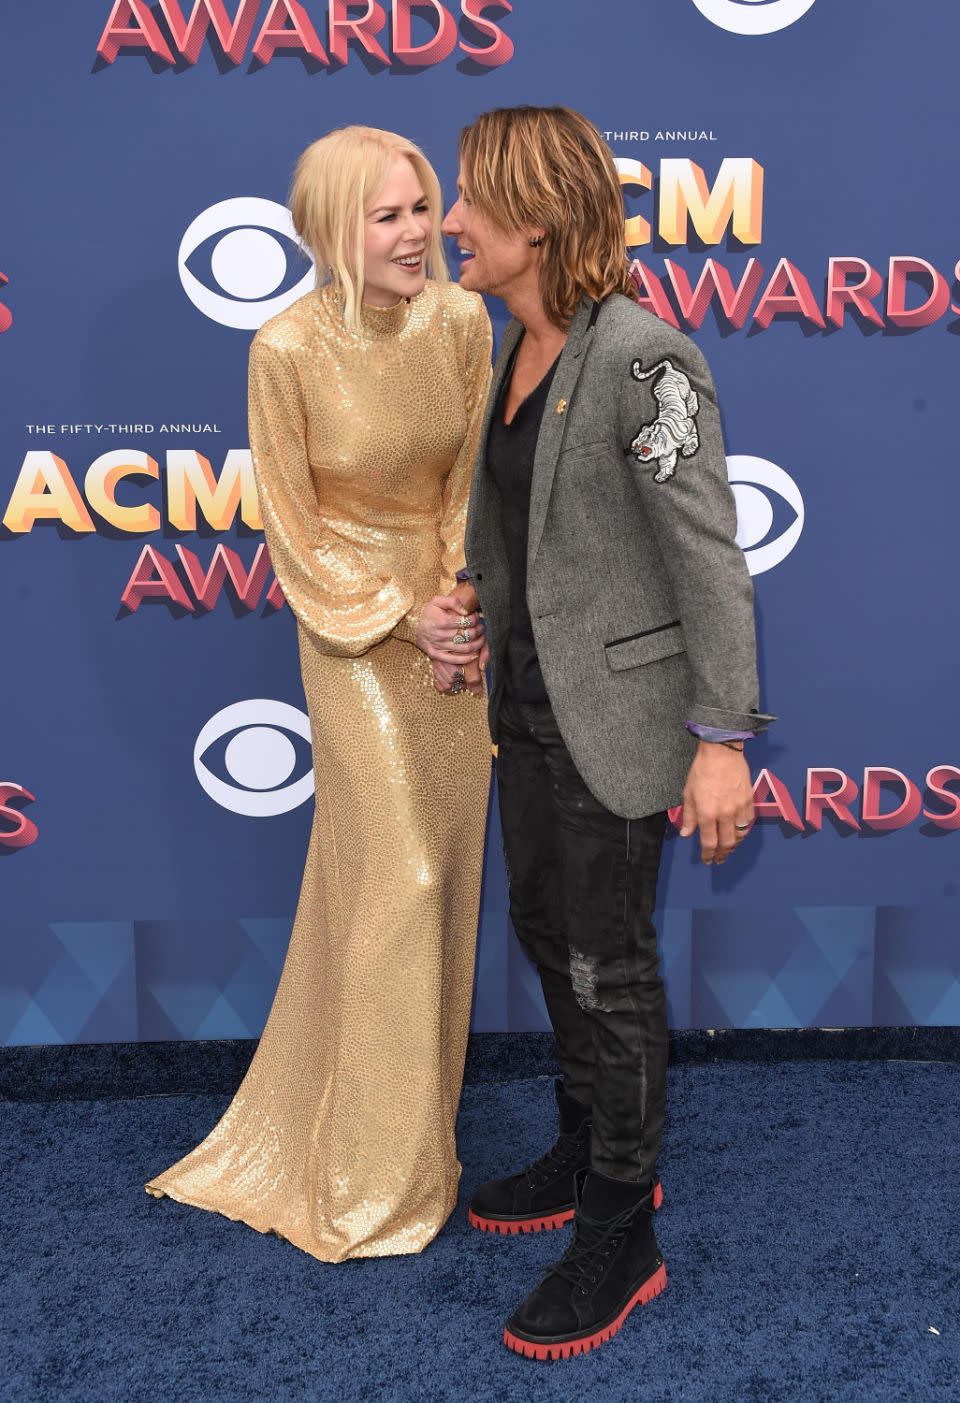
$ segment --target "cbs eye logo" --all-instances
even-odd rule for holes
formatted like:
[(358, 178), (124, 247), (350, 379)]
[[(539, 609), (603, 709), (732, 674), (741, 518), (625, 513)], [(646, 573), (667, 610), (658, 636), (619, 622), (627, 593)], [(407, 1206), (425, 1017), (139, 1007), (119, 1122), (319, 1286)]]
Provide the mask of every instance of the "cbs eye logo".
[[(308, 716), (289, 704), (267, 699), (251, 699), (227, 706), (207, 721), (196, 739), (193, 760), (196, 777), (207, 795), (223, 808), (247, 817), (271, 817), (291, 811), (308, 799), (315, 789), (309, 749), (311, 734)], [(203, 757), (219, 749), (218, 762), (230, 780), (218, 778)], [(290, 779), (302, 761), (307, 765), (306, 773), (295, 779)], [(218, 744), (234, 733), (225, 745)], [(299, 747), (289, 733), (301, 742)]]
[(692, 0), (698, 10), (714, 24), (730, 32), (741, 35), (761, 35), (774, 33), (795, 23), (812, 8), (816, 0)]
[(738, 527), (736, 541), (744, 552), (751, 576), (763, 573), (781, 563), (793, 550), (803, 530), (805, 515), (804, 503), (799, 488), (787, 472), (772, 462), (752, 456), (734, 455), (727, 458), (727, 473), (736, 502)]
[(183, 235), (178, 252), (178, 271), (183, 288), (195, 307), (210, 319), (234, 329), (255, 330), (311, 289), (315, 279), (313, 263), (301, 274), (301, 249), (289, 211), (278, 203), (258, 197), (238, 197), (219, 202), (195, 217)]

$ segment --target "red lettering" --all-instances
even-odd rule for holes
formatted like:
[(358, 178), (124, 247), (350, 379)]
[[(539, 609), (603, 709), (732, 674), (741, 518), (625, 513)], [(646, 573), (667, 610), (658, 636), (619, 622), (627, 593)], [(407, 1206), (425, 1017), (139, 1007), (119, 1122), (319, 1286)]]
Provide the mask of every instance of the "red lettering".
[(155, 55), (171, 65), (175, 64), (175, 59), (164, 38), (146, 0), (116, 0), (97, 47), (97, 54), (111, 65), (123, 49), (140, 49), (147, 48)]
[(331, 56), (339, 63), (346, 64), (348, 57), (348, 44), (351, 38), (357, 40), (370, 55), (386, 65), (391, 61), (376, 37), (386, 25), (387, 17), (385, 10), (374, 0), (366, 0), (366, 13), (360, 17), (349, 17), (349, 6), (354, 0), (331, 0), (329, 16), (329, 47)]
[(143, 549), (132, 574), (121, 596), (122, 604), (132, 612), (136, 612), (145, 598), (164, 598), (193, 613), (195, 608), (185, 591), (172, 563), (148, 543)]
[[(931, 768), (926, 777), (926, 788), (947, 806), (946, 811), (923, 808), (921, 790), (901, 771), (887, 766), (866, 766), (864, 772), (861, 805), (861, 823), (873, 831), (886, 832), (904, 828), (915, 822), (920, 814), (938, 827), (950, 831), (960, 830), (960, 766), (942, 765)], [(844, 825), (859, 831), (861, 826), (850, 808), (860, 792), (856, 783), (841, 770), (830, 767), (808, 769), (805, 811), (806, 821), (816, 831), (821, 831), (824, 813), (828, 810)], [(758, 771), (753, 787), (754, 812), (757, 819), (777, 819), (802, 832), (804, 823), (784, 782), (768, 769)], [(887, 812), (882, 811), (883, 786), (896, 785), (902, 796), (896, 806)], [(668, 821), (679, 831), (683, 821), (682, 804), (667, 810)]]
[(264, 65), (270, 62), (277, 50), (301, 50), (328, 67), (329, 59), (311, 22), (302, 3), (297, 0), (271, 0), (271, 5), (253, 48), (253, 56)]
[[(9, 330), (13, 322), (13, 317), (11, 312), (4, 304), (0, 303), (0, 334)], [(0, 272), (0, 288), (7, 285), (9, 281), (6, 275)]]
[[(857, 784), (842, 771), (831, 767), (808, 769), (805, 814), (806, 822), (817, 831), (821, 831), (824, 811), (828, 809), (843, 823), (859, 831), (860, 826), (848, 806), (856, 799), (858, 792)], [(823, 785), (830, 780), (839, 781), (839, 787), (828, 792)]]
[(0, 820), (13, 823), (12, 831), (0, 826), (0, 846), (17, 849), (29, 846), (36, 841), (39, 831), (35, 823), (10, 804), (11, 800), (35, 802), (35, 796), (23, 786), (10, 782), (0, 782)]
[(660, 280), (653, 272), (638, 260), (632, 260), (629, 271), (637, 291), (637, 300), (640, 306), (650, 311), (675, 328), (679, 330), (679, 323)]
[(804, 824), (785, 784), (770, 771), (764, 768), (758, 774), (753, 787), (754, 809), (757, 818), (774, 818), (782, 821), (799, 831), (803, 831)]
[[(204, 569), (197, 555), (187, 547), (177, 544), (175, 548), (194, 599), (189, 595), (172, 562), (151, 545), (145, 545), (121, 597), (124, 607), (135, 613), (145, 598), (164, 599), (192, 613), (199, 607), (207, 611), (215, 608), (227, 583), (239, 603), (249, 611), (258, 607), (271, 566), (266, 546), (263, 542), (258, 546), (248, 572), (236, 551), (220, 543), (215, 548), (208, 567)], [(264, 601), (276, 610), (284, 607), (286, 601), (278, 581), (274, 577)]]
[(926, 778), (926, 787), (950, 806), (946, 813), (923, 809), (923, 816), (940, 828), (950, 831), (960, 830), (960, 794), (945, 787), (949, 783), (956, 784), (960, 779), (960, 768), (950, 765), (941, 765), (931, 769)]
[(761, 298), (753, 320), (764, 329), (768, 328), (774, 316), (797, 314), (821, 327), (825, 326), (824, 320), (805, 275), (786, 258), (781, 258)]
[(178, 0), (160, 0), (160, 7), (180, 54), (190, 65), (197, 63), (205, 37), (212, 21), (217, 38), (225, 56), (234, 64), (242, 62), (255, 23), (259, 0), (240, 0), (235, 19), (231, 23), (222, 0), (196, 0), (189, 22), (185, 21)]
[[(883, 289), (883, 277), (865, 259), (854, 257), (829, 258), (826, 303), (826, 319), (838, 327), (843, 327), (847, 306), (851, 306), (855, 311), (874, 324), (880, 326), (884, 325), (883, 317), (872, 304), (871, 300)], [(848, 285), (847, 277), (851, 275), (857, 275), (860, 281)]]
[[(861, 817), (864, 824), (875, 831), (889, 831), (907, 826), (915, 820), (921, 811), (922, 801), (919, 789), (903, 774), (895, 769), (884, 767), (867, 767), (864, 771), (861, 811)], [(898, 784), (902, 788), (904, 797), (898, 807), (887, 813), (881, 813), (882, 786), (886, 784)]]
[[(932, 265), (922, 258), (901, 256), (895, 256), (890, 258), (886, 309), (889, 320), (899, 327), (927, 327), (944, 315), (950, 305), (950, 288), (945, 278)], [(912, 275), (931, 279), (932, 289), (926, 301), (916, 308), (907, 308), (906, 301), (908, 278)]]
[(265, 544), (260, 543), (248, 573), (245, 569), (238, 553), (222, 544), (217, 544), (208, 570), (204, 573), (197, 556), (187, 548), (178, 544), (176, 550), (198, 604), (208, 611), (216, 606), (227, 577), (239, 602), (246, 608), (251, 610), (257, 607), (271, 565)]
[[(429, 66), (445, 60), (453, 50), (457, 41), (457, 28), (454, 19), (439, 0), (392, 0), (393, 46), (395, 58), (401, 63), (410, 66)], [(436, 33), (422, 45), (414, 46), (412, 40), (412, 12), (428, 10), (437, 23)]]
[(177, 63), (170, 51), (146, 0), (116, 0), (97, 48), (98, 55), (108, 63), (114, 63), (121, 49), (148, 49), (165, 63)]
[(507, 34), (496, 23), (482, 17), (483, 10), (496, 9), (512, 12), (511, 0), (461, 0), (462, 15), (485, 35), (489, 35), (493, 42), (485, 47), (479, 48), (467, 44), (461, 40), (460, 48), (478, 64), (489, 68), (501, 66), (509, 61), (514, 55), (514, 44)]
[(755, 258), (751, 257), (735, 291), (729, 272), (711, 257), (705, 263), (695, 290), (692, 287), (686, 271), (670, 259), (665, 259), (665, 264), (683, 319), (694, 328), (700, 328), (713, 297), (718, 295), (724, 316), (735, 327), (742, 329), (763, 274), (763, 268)]

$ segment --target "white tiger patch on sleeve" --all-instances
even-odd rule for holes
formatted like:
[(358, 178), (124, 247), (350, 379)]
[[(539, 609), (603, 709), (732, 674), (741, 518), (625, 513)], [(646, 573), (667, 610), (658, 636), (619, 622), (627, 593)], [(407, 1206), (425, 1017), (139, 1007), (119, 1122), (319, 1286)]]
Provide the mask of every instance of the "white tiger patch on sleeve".
[(699, 408), (699, 396), (692, 388), (688, 377), (674, 367), (669, 359), (662, 360), (649, 370), (643, 371), (640, 359), (634, 359), (630, 371), (637, 381), (642, 382), (662, 371), (662, 375), (652, 389), (659, 408), (659, 414), (652, 423), (642, 426), (630, 445), (629, 451), (641, 462), (657, 461), (658, 470), (653, 480), (661, 484), (674, 476), (678, 454), (689, 458), (701, 446), (695, 421)]

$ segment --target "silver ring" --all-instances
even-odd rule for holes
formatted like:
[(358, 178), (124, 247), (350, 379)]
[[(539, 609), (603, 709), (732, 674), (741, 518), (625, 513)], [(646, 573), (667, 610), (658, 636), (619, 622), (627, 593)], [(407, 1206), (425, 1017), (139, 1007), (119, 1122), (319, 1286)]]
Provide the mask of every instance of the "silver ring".
[(463, 644), (469, 641), (469, 632), (465, 630), (461, 630), (453, 635), (452, 641), (454, 645)]
[(454, 675), (454, 680), (450, 690), (450, 695), (456, 695), (462, 692), (465, 684), (464, 671), (462, 668), (456, 668)]
[(473, 620), (471, 615), (464, 615), (458, 621), (458, 627), (461, 629), (468, 629), (472, 624)]
[(735, 824), (735, 829), (743, 831), (749, 829), (752, 825), (752, 821), (745, 824)]

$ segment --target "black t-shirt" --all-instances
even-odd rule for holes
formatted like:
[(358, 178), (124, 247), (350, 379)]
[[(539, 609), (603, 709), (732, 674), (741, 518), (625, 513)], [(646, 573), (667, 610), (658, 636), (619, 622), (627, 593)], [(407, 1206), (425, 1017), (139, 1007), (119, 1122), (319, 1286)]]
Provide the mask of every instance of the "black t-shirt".
[(518, 407), (511, 423), (506, 425), (503, 419), (504, 407), (516, 357), (516, 347), (497, 399), (487, 443), (487, 467), (501, 495), (501, 522), (509, 570), (510, 600), (509, 629), (505, 653), (504, 684), (516, 700), (528, 703), (546, 702), (548, 698), (536, 651), (526, 594), (526, 582), (530, 499), (534, 458), (541, 423), (559, 357), (548, 370), (539, 384)]

